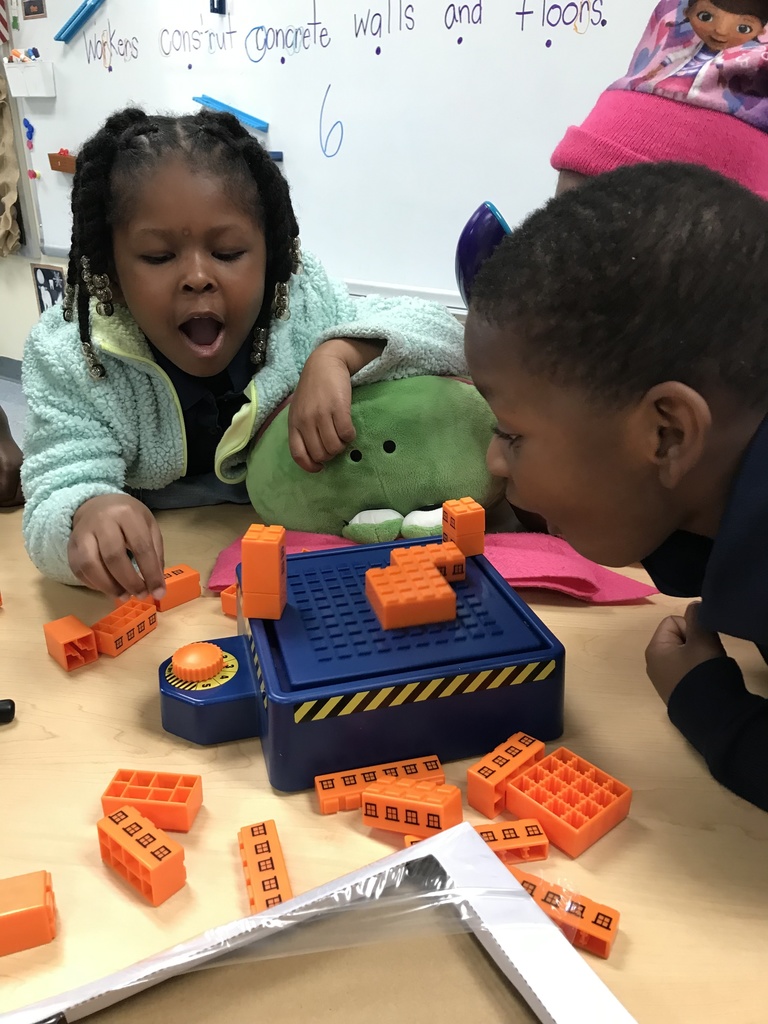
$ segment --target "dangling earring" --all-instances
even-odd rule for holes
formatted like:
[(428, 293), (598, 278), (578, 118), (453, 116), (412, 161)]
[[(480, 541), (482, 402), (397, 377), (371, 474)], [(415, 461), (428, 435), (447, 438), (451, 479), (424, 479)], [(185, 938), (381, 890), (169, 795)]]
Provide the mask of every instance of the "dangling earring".
[(272, 316), (277, 319), (282, 321), (286, 321), (290, 319), (290, 303), (289, 288), (286, 282), (279, 282), (276, 287), (272, 307)]
[(300, 238), (297, 236), (293, 238), (291, 245), (292, 272), (295, 276), (303, 272), (303, 266), (301, 244)]
[(261, 368), (265, 362), (268, 337), (268, 329), (263, 327), (254, 327), (252, 342), (252, 350), (250, 360), (254, 367)]
[(105, 317), (111, 317), (114, 312), (113, 298), (108, 275), (104, 274), (91, 275), (90, 262), (87, 256), (81, 257), (82, 277), (90, 296), (97, 300), (96, 310), (99, 315)]

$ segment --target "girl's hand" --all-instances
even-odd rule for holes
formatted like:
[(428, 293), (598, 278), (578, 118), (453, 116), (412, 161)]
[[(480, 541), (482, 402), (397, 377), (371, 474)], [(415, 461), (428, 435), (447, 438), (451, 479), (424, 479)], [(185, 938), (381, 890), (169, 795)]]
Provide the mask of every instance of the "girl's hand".
[(342, 339), (333, 339), (319, 346), (309, 357), (302, 372), (289, 409), (289, 444), (292, 457), (299, 466), (309, 472), (319, 472), (325, 463), (343, 451), (356, 435), (351, 415), (351, 376), (381, 353), (382, 344), (377, 342)]
[(690, 671), (706, 661), (726, 656), (725, 650), (717, 634), (710, 633), (701, 628), (697, 620), (699, 603), (692, 603), (687, 607), (685, 616), (669, 616), (660, 623), (646, 650), (646, 664), (649, 677), (659, 695), (667, 705), (675, 687)]
[[(126, 494), (110, 494), (93, 498), (83, 503), (74, 514), (72, 531), (68, 547), (68, 562), (76, 578), (92, 589), (123, 599), (133, 595), (143, 600), (151, 596), (160, 600), (165, 594), (163, 540), (156, 521), (148, 509), (136, 499)], [(134, 567), (131, 556), (138, 566), (139, 572)]]

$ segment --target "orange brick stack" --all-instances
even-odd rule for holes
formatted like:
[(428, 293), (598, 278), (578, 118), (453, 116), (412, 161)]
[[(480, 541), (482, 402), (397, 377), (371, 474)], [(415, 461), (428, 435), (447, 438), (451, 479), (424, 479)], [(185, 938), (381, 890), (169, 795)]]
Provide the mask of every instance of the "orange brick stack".
[[(534, 818), (512, 822), (506, 822), (473, 827), (503, 863), (508, 866), (520, 863), (547, 859), (549, 850), (549, 842), (540, 825)], [(403, 844), (407, 848), (423, 840), (421, 836), (405, 835)]]
[(482, 506), (471, 498), (466, 497), (461, 499), (446, 501), (443, 505), (443, 541), (453, 541), (467, 557), (482, 554), (484, 549), (485, 512)]
[(374, 782), (382, 780), (427, 778), (434, 782), (441, 784), (445, 784), (445, 775), (440, 762), (436, 756), (430, 755), (426, 757), (365, 767), (332, 774), (315, 777), (315, 788), (321, 814), (327, 814), (360, 809), (363, 791)]
[(405, 628), (456, 619), (456, 596), (449, 584), (463, 581), (466, 577), (466, 557), (482, 553), (484, 545), (485, 514), (483, 508), (470, 497), (459, 500), (446, 502), (443, 507), (443, 542), (393, 548), (389, 567), (369, 569), (366, 573), (366, 595), (383, 629)]
[(456, 596), (454, 590), (433, 564), (421, 565), (413, 560), (412, 564), (369, 569), (366, 573), (366, 595), (383, 629), (395, 629), (422, 625), (456, 619)]
[(447, 581), (451, 583), (463, 581), (466, 577), (466, 558), (457, 545), (450, 541), (443, 543), (434, 543), (425, 545), (396, 548), (391, 552), (390, 565), (398, 567), (405, 567), (409, 565), (418, 564), (425, 566), (434, 566)]
[(370, 827), (419, 836), (424, 838), (454, 826), (463, 820), (461, 793), (457, 786), (441, 785), (429, 780), (397, 780), (390, 782), (375, 782), (364, 790), (362, 796), (363, 823)]
[(545, 747), (543, 743), (521, 732), (513, 734), (505, 743), (497, 747), (467, 771), (467, 803), (491, 819), (497, 816), (505, 809), (505, 788), (509, 779), (544, 756)]
[(115, 871), (154, 906), (158, 906), (184, 886), (186, 879), (183, 848), (160, 829), (129, 806), (124, 806), (97, 822), (101, 857), (103, 861)]
[(254, 524), (247, 531), (242, 541), (241, 568), (241, 605), (244, 618), (281, 619), (287, 600), (287, 571), (285, 537), (285, 529), (280, 526), (268, 526)]

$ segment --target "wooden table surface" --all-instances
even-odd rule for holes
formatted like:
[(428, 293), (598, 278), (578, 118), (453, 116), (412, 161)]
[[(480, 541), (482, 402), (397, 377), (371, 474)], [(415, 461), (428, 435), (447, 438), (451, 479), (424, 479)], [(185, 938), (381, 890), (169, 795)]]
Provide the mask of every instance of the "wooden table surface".
[[(116, 660), (107, 659), (67, 675), (46, 653), (42, 623), (72, 613), (91, 624), (112, 609), (105, 597), (45, 581), (28, 562), (21, 539), (21, 512), (0, 515), (0, 657), (0, 697), (12, 697), (18, 706), (15, 723), (0, 727), (1, 831), (0, 878), (40, 869), (51, 871), (58, 909), (58, 936), (52, 944), (0, 959), (0, 1011), (10, 1010), (92, 980), (244, 914), (248, 911), (236, 841), (239, 826), (272, 817), (278, 824), (295, 893), (300, 893), (391, 853), (396, 844), (371, 835), (354, 814), (318, 815), (310, 792), (285, 796), (270, 789), (257, 739), (202, 749), (165, 733), (160, 724), (157, 666), (181, 644), (235, 633), (235, 622), (222, 616), (219, 599), (210, 595), (160, 616), (157, 630)], [(592, 607), (555, 595), (528, 593), (526, 597), (567, 650), (566, 725), (562, 743), (634, 788), (630, 818), (574, 862), (556, 850), (531, 870), (621, 911), (621, 930), (609, 961), (588, 957), (593, 968), (641, 1024), (675, 1022), (763, 1024), (768, 1018), (761, 978), (768, 936), (768, 816), (722, 789), (671, 724), (644, 673), (643, 648), (661, 616), (682, 603), (660, 597), (629, 607)], [(180, 837), (186, 850), (188, 886), (156, 910), (140, 900), (100, 861), (94, 823), (101, 815), (99, 796), (118, 767), (202, 774), (205, 801), (192, 832)], [(219, 550), (242, 533), (251, 520), (247, 509), (232, 506), (160, 514), (168, 564), (186, 561), (207, 577)], [(293, 968), (289, 961), (269, 973), (249, 973), (238, 997), (239, 1011), (257, 1008), (259, 986), (282, 971), (292, 997), (283, 1003), (282, 1022), (309, 1022), (304, 984), (322, 987), (327, 971)], [(219, 1020), (225, 972), (219, 968), (172, 984), (195, 996), (178, 1019)], [(765, 695), (767, 674), (760, 657), (745, 643), (728, 644), (745, 668), (749, 686)], [(464, 787), (467, 761), (447, 765), (448, 781)], [(485, 984), (482, 964), (468, 970), (462, 992)], [(511, 1008), (498, 1001), (498, 1014), (478, 1011), (476, 1021), (511, 1020)], [(372, 1002), (364, 1019), (389, 1021), (389, 1010)], [(361, 1019), (340, 1009), (331, 1019)], [(396, 975), (397, 959), (380, 962)], [(465, 816), (475, 824), (484, 820), (470, 809)], [(391, 982), (382, 978), (379, 992), (385, 993)]]

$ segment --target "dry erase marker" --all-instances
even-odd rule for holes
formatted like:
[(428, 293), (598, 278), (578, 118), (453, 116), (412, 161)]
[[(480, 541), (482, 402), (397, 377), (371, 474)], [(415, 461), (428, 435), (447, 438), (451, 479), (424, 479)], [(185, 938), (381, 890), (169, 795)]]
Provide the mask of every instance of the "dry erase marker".
[(68, 43), (96, 12), (103, 4), (106, 0), (85, 0), (76, 10), (70, 18), (54, 36), (54, 40)]
[(269, 129), (269, 123), (240, 110), (204, 94), (198, 97), (193, 97), (193, 101), (203, 106), (218, 112), (223, 112), (230, 113), (247, 126), (266, 133)]

